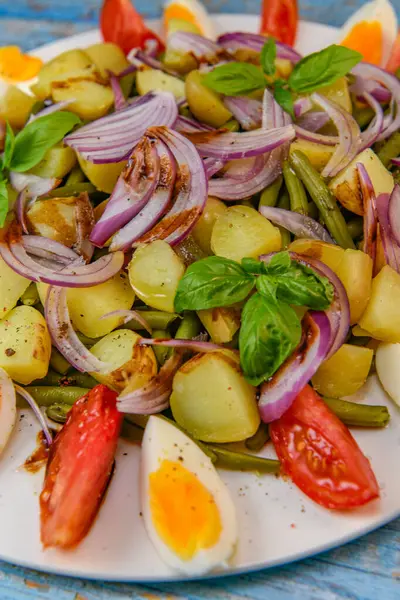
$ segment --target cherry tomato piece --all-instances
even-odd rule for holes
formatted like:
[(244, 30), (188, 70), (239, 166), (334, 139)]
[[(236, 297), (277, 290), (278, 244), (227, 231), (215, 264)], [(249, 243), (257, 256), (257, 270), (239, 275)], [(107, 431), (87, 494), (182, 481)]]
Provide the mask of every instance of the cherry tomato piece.
[(273, 36), (277, 40), (293, 46), (296, 38), (298, 19), (298, 13), (297, 0), (263, 0), (262, 4), (261, 23), (261, 28), (260, 33)]

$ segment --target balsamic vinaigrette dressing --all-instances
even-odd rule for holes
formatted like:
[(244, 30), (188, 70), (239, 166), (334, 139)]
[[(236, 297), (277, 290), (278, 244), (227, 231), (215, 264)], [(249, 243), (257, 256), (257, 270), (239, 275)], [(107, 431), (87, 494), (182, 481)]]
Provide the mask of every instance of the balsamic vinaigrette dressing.
[[(23, 468), (30, 473), (37, 473), (40, 469), (46, 465), (49, 453), (49, 447), (43, 431), (39, 431), (36, 438), (37, 446), (33, 452), (26, 460), (23, 465)], [(55, 435), (56, 431), (51, 434)]]

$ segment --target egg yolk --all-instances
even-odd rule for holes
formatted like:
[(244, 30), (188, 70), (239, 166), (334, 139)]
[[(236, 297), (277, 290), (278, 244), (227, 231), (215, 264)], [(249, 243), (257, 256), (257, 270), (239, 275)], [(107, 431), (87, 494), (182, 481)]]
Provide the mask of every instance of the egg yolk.
[(345, 39), (341, 41), (341, 46), (342, 45), (359, 52), (363, 55), (365, 61), (376, 65), (380, 65), (382, 60), (383, 36), (381, 23), (377, 21), (369, 22), (363, 21), (356, 24), (350, 31)]
[(190, 10), (185, 7), (178, 4), (170, 4), (165, 8), (164, 15), (164, 21), (166, 29), (168, 30), (168, 23), (173, 19), (177, 19), (188, 22), (195, 26), (201, 31), (201, 27), (200, 27), (196, 17)]
[(222, 529), (220, 516), (218, 508), (212, 495), (200, 481), (197, 476), (187, 469), (181, 463), (168, 460), (163, 460), (158, 470), (149, 475), (149, 497), (150, 507), (153, 523), (159, 536), (166, 545), (183, 560), (190, 560), (199, 550), (213, 547), (219, 539)]
[(0, 47), (0, 79), (2, 79), (9, 83), (15, 83), (29, 80), (38, 74), (43, 63), (39, 58), (33, 57), (23, 54), (17, 46)]

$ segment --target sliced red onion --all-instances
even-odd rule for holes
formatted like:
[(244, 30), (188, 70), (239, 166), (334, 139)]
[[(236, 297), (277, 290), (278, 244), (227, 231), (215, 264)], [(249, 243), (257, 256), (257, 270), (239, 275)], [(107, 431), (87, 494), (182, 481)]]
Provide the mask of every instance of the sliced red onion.
[(204, 158), (203, 162), (206, 173), (207, 178), (210, 179), (213, 175), (217, 173), (224, 167), (225, 163), (226, 162), (212, 157), (208, 158)]
[(112, 194), (101, 217), (92, 230), (90, 240), (94, 245), (102, 247), (110, 237), (137, 215), (143, 208), (150, 198), (158, 183), (160, 174), (160, 160), (153, 143), (147, 137), (143, 137), (134, 149), (126, 166), (119, 177)]
[(240, 133), (236, 132), (222, 132), (224, 131), (191, 133), (185, 134), (195, 145), (201, 156), (209, 157), (213, 157), (225, 160), (229, 160), (257, 156), (265, 153), (293, 140), (295, 136), (295, 131), (292, 125), (286, 126), (268, 130), (264, 129), (259, 129), (247, 132)]
[(175, 200), (171, 209), (156, 226), (135, 242), (135, 246), (162, 238), (171, 245), (176, 245), (187, 237), (203, 211), (207, 198), (207, 180), (203, 163), (194, 145), (185, 137), (179, 133), (165, 127), (153, 127), (148, 129), (147, 135), (160, 139), (168, 148), (174, 156), (178, 168), (175, 186)]
[(157, 139), (154, 146), (158, 156), (160, 169), (158, 181), (154, 191), (146, 204), (135, 217), (115, 234), (110, 245), (110, 250), (113, 251), (120, 249), (127, 250), (138, 239), (153, 227), (164, 214), (169, 207), (174, 189), (176, 177), (176, 165), (174, 157), (168, 148), (161, 140)]
[(366, 92), (363, 96), (364, 100), (368, 103), (375, 113), (375, 115), (371, 122), (365, 131), (361, 132), (360, 136), (362, 141), (359, 151), (360, 152), (365, 149), (370, 147), (378, 138), (380, 134), (383, 129), (384, 123), (384, 113), (382, 108), (379, 102), (370, 94)]
[(153, 339), (143, 338), (137, 342), (141, 345), (162, 346), (174, 348), (178, 348), (187, 349), (197, 353), (203, 353), (216, 351), (224, 349), (224, 346), (205, 341), (202, 341), (194, 339)]
[(189, 54), (197, 59), (198, 62), (203, 62), (216, 63), (222, 58), (231, 58), (223, 47), (209, 39), (197, 34), (183, 31), (176, 31), (169, 35), (167, 44), (169, 50), (184, 54)]
[(338, 173), (348, 165), (354, 158), (358, 152), (361, 144), (361, 139), (359, 126), (353, 117), (344, 109), (337, 104), (329, 100), (325, 97), (314, 92), (311, 96), (312, 101), (319, 105), (325, 110), (332, 120), (337, 128), (339, 137), (339, 143), (330, 160), (321, 173), (323, 177), (332, 177)]
[(92, 259), (94, 251), (94, 245), (90, 242), (89, 237), (94, 226), (95, 222), (94, 210), (89, 198), (88, 194), (85, 192), (79, 195), (75, 200), (74, 206), (75, 212), (76, 236), (76, 241), (74, 245), (74, 248), (80, 256), (82, 256), (87, 264)]
[[(25, 187), (20, 193), (19, 191), (14, 207), (14, 211), (17, 219), (21, 226), (24, 233), (28, 234), (29, 232), (28, 225), (26, 219), (27, 206), (28, 206), (30, 198)], [(32, 198), (33, 202), (35, 202), (36, 198)]]
[(378, 141), (380, 141), (388, 138), (391, 134), (400, 129), (400, 82), (395, 76), (380, 68), (374, 65), (366, 63), (360, 63), (355, 67), (353, 68), (352, 73), (364, 81), (373, 81), (374, 83), (384, 87), (391, 93), (392, 98), (389, 118), (385, 120), (383, 129), (378, 137)]
[(138, 48), (134, 48), (128, 55), (128, 60), (134, 65), (140, 68), (143, 64), (153, 69), (159, 70), (176, 77), (181, 78), (179, 73), (167, 67), (153, 56), (150, 54), (145, 52)]
[(223, 100), (224, 104), (228, 110), (232, 113), (234, 117), (239, 123), (244, 130), (248, 131), (259, 128), (261, 126), (262, 116), (262, 103), (258, 100), (245, 96), (226, 96)]
[(67, 302), (67, 292), (65, 288), (53, 286), (49, 286), (45, 306), (45, 315), (50, 334), (54, 344), (67, 361), (75, 368), (81, 372), (87, 372), (108, 373), (113, 369), (112, 365), (101, 361), (88, 350), (79, 339), (71, 324)]
[(24, 173), (10, 172), (10, 182), (12, 186), (17, 192), (22, 192), (24, 189), (28, 198), (40, 197), (47, 194), (59, 185), (62, 179), (51, 178), (47, 179), (28, 173)]
[(14, 383), (15, 391), (28, 403), (38, 421), (45, 436), (47, 444), (50, 447), (53, 441), (51, 433), (48, 427), (46, 419), (36, 402), (28, 391), (24, 388)]
[(331, 337), (331, 328), (329, 318), (322, 312), (313, 311), (305, 314), (302, 322), (303, 334), (299, 345), (293, 353), (270, 379), (261, 386), (258, 406), (262, 422), (269, 423), (281, 417), (291, 405), (295, 398), (314, 375), (326, 357), (329, 350)]
[(154, 92), (140, 98), (136, 101), (129, 103), (127, 107), (91, 123), (68, 135), (65, 139), (65, 143), (80, 153), (85, 159), (98, 164), (117, 162), (127, 159), (136, 144), (148, 127), (155, 125), (173, 126), (178, 115), (178, 111), (174, 96), (168, 92)]
[(123, 317), (123, 325), (133, 320), (137, 321), (145, 330), (152, 334), (152, 330), (150, 326), (144, 317), (137, 311), (133, 310), (129, 310), (119, 309), (120, 310), (115, 310), (105, 314), (100, 318), (105, 319), (111, 317)]
[[(218, 44), (226, 49), (230, 52), (234, 52), (239, 49), (246, 48), (260, 53), (264, 45), (268, 40), (268, 38), (262, 35), (244, 32), (231, 32), (220, 35), (217, 41)], [(297, 63), (303, 57), (291, 47), (281, 42), (276, 42), (277, 52), (277, 57), (283, 59), (289, 60), (293, 63)]]
[(294, 102), (294, 113), (296, 118), (298, 118), (312, 109), (313, 105), (311, 101), (309, 96), (305, 96), (298, 99)]
[[(339, 137), (335, 136), (331, 136), (317, 133), (317, 130), (309, 129), (310, 123), (306, 123), (306, 128), (301, 125), (295, 125), (295, 129), (297, 137), (308, 141), (324, 145), (332, 146), (339, 143)], [(323, 112), (327, 118), (326, 122), (330, 120), (330, 116)], [(304, 115), (308, 117), (310, 115)]]
[[(400, 273), (400, 248), (394, 237), (390, 222), (389, 216), (390, 194), (380, 194), (376, 199), (376, 207), (377, 217), (380, 228), (380, 234), (385, 257), (387, 264), (399, 273)], [(395, 201), (394, 207), (396, 204), (396, 199)]]
[(120, 412), (139, 414), (153, 414), (166, 409), (169, 405), (169, 399), (172, 389), (172, 383), (174, 375), (181, 365), (182, 359), (182, 355), (178, 350), (169, 358), (161, 368), (158, 374), (151, 379), (150, 382), (141, 388), (127, 393), (122, 393), (117, 400), (117, 407)]
[(357, 163), (357, 167), (363, 203), (364, 214), (363, 227), (364, 238), (363, 245), (363, 251), (371, 257), (373, 263), (375, 263), (376, 251), (377, 229), (376, 202), (374, 189), (370, 178), (365, 166), (361, 163)]
[(114, 96), (114, 106), (116, 111), (126, 107), (127, 105), (119, 80), (119, 77), (113, 74), (114, 73), (109, 73), (111, 86)]
[(28, 124), (40, 117), (55, 113), (62, 110), (66, 108), (76, 100), (71, 98), (70, 100), (66, 100), (58, 103), (52, 104), (44, 108), (35, 114), (31, 114), (31, 115), (27, 123)]
[(312, 239), (321, 240), (328, 243), (334, 244), (332, 239), (324, 227), (318, 222), (310, 217), (288, 210), (273, 207), (261, 206), (259, 210), (262, 215), (275, 224), (283, 227), (298, 237)]
[(215, 128), (202, 123), (192, 118), (187, 117), (179, 115), (176, 121), (174, 128), (181, 133), (192, 133), (200, 131), (215, 131)]
[(394, 188), (390, 197), (389, 204), (388, 215), (391, 232), (396, 243), (400, 246), (400, 187), (397, 183)]
[(398, 157), (392, 158), (391, 161), (395, 166), (400, 166), (400, 156)]
[[(310, 111), (298, 118), (297, 127), (304, 129), (311, 132), (317, 132), (329, 122), (330, 118), (328, 114), (324, 112), (318, 111)], [(329, 137), (328, 135), (324, 137)], [(336, 143), (339, 141), (337, 139)]]
[(379, 83), (375, 81), (368, 79), (363, 79), (356, 75), (356, 81), (351, 85), (350, 90), (358, 99), (363, 100), (364, 94), (368, 93), (374, 97), (378, 102), (385, 104), (390, 102), (392, 95), (390, 91), (385, 87)]
[(79, 255), (70, 248), (55, 240), (37, 235), (24, 235), (22, 238), (22, 242), (25, 249), (29, 254), (66, 265), (71, 265), (72, 261), (76, 263), (80, 261)]

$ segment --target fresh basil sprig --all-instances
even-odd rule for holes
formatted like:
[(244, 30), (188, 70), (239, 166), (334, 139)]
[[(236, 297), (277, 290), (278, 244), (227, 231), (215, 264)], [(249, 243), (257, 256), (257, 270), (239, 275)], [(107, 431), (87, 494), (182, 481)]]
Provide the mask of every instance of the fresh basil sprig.
[(3, 226), (8, 212), (8, 205), (9, 207), (7, 185), (5, 180), (1, 178), (1, 172), (0, 174), (0, 226)]
[(12, 129), (8, 121), (6, 123), (6, 133), (4, 149), (1, 165), (2, 170), (9, 168), (14, 149), (15, 143), (15, 137)]
[(262, 48), (260, 55), (260, 63), (263, 70), (266, 75), (274, 75), (276, 68), (276, 57), (277, 53), (276, 44), (274, 38), (269, 38)]
[(261, 70), (256, 66), (252, 64), (241, 62), (232, 62), (218, 66), (206, 74), (203, 78), (202, 82), (208, 87), (219, 93), (234, 96), (245, 95), (265, 87), (265, 79)]

